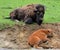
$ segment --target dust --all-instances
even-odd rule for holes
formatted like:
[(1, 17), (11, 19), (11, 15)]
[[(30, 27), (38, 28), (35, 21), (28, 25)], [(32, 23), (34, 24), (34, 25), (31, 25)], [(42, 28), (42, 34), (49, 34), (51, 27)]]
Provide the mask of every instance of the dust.
[(3, 30), (0, 30), (0, 48), (8, 48), (21, 49), (27, 49), (32, 48), (27, 44), (27, 40), (30, 34), (36, 30), (43, 28), (41, 29), (47, 29), (48, 28), (53, 30), (53, 38), (49, 39), (51, 40), (44, 44), (40, 44), (45, 47), (42, 48), (60, 48), (60, 23), (44, 23), (40, 25), (40, 26), (36, 24), (30, 25), (26, 25), (22, 26), (24, 25), (20, 26), (21, 25), (15, 25), (12, 27), (7, 28)]

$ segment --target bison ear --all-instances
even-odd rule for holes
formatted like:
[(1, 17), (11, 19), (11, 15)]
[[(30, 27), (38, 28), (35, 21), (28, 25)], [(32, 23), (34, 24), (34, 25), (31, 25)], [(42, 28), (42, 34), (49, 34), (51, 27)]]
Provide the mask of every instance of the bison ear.
[(46, 9), (46, 6), (44, 6), (44, 9)]
[(45, 13), (46, 7), (44, 5), (44, 15)]

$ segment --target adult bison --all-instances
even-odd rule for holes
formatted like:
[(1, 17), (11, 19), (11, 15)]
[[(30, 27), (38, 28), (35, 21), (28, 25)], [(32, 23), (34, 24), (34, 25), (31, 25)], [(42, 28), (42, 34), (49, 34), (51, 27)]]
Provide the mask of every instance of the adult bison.
[(10, 17), (12, 20), (16, 20), (16, 19), (20, 21), (21, 20), (23, 20), (25, 23), (30, 24), (34, 22), (35, 22), (40, 25), (42, 23), (45, 11), (45, 9), (43, 5), (39, 4), (29, 4), (31, 5), (24, 6), (20, 8), (15, 9), (15, 10), (10, 13)]

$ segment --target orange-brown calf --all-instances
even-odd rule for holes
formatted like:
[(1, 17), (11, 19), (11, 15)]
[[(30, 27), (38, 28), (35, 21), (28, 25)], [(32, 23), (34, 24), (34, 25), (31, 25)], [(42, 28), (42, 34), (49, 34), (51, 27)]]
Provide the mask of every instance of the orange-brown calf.
[(49, 40), (48, 36), (52, 36), (52, 30), (50, 29), (40, 29), (36, 31), (31, 34), (28, 39), (28, 43), (31, 47), (32, 46), (36, 48), (39, 48), (39, 44), (40, 44)]

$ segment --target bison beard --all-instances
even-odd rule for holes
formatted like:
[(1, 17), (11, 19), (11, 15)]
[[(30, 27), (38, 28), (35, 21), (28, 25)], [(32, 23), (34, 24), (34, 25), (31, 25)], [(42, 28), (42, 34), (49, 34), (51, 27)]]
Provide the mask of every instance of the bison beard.
[(40, 23), (42, 23), (45, 12), (45, 9), (43, 5), (38, 4), (36, 7), (37, 11), (35, 11), (36, 15), (36, 23), (40, 25), (42, 24)]
[(37, 4), (33, 4), (29, 5), (19, 8), (15, 10), (10, 13), (10, 17), (12, 20), (16, 20), (16, 19), (20, 21), (21, 20), (22, 20), (27, 24), (33, 24), (31, 23), (35, 22), (39, 25), (41, 25), (41, 23), (42, 23), (45, 11), (45, 9), (43, 5)]

